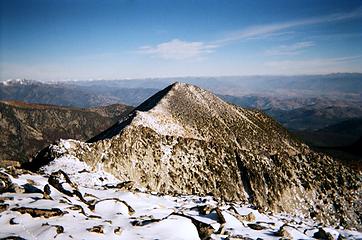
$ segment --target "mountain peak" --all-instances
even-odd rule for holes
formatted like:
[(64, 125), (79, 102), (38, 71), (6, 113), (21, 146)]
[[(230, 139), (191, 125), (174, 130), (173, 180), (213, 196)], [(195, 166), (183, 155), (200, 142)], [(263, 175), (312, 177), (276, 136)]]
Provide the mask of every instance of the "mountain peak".
[(149, 98), (137, 107), (135, 110), (142, 111), (147, 111), (151, 109), (161, 102), (160, 101), (167, 98), (168, 96), (169, 95), (173, 93), (171, 92), (181, 84), (177, 82), (175, 82), (162, 90), (158, 92)]
[(1, 81), (0, 83), (1, 83), (5, 86), (24, 85), (28, 85), (35, 84), (41, 83), (40, 82), (32, 80), (24, 79), (7, 79), (9, 80)]
[[(301, 214), (305, 216), (313, 216), (325, 223), (337, 222), (341, 219), (351, 226), (358, 226), (358, 212), (348, 212), (343, 209), (352, 209), (360, 198), (353, 193), (360, 189), (359, 174), (328, 157), (310, 150), (306, 145), (295, 139), (273, 119), (258, 111), (248, 110), (226, 103), (210, 92), (189, 84), (174, 83), (149, 98), (132, 112), (126, 119), (122, 119), (115, 125), (86, 143), (73, 143), (70, 148), (55, 144), (34, 160), (39, 161), (50, 156), (60, 157), (66, 155), (73, 156), (95, 168), (100, 164), (108, 171), (123, 181), (133, 181), (139, 186), (148, 190), (171, 194), (193, 194), (204, 195), (209, 194), (230, 201), (243, 201), (251, 203), (264, 210), (276, 212), (281, 211)], [(334, 206), (346, 206), (338, 209)]]
[(120, 133), (125, 127), (134, 126), (140, 126), (147, 127), (162, 135), (183, 136), (181, 137), (196, 138), (201, 139), (202, 137), (193, 126), (198, 124), (189, 120), (198, 120), (191, 117), (196, 116), (199, 118), (205, 117), (205, 115), (215, 115), (216, 108), (221, 109), (230, 106), (219, 98), (207, 91), (190, 84), (175, 82), (152, 96), (137, 107), (135, 109), (126, 119), (122, 119), (113, 126), (97, 136), (89, 140), (89, 142), (93, 142), (108, 138), (111, 138)]
[(165, 103), (168, 101), (172, 101), (175, 97), (182, 98), (199, 95), (205, 94), (207, 91), (190, 84), (179, 82), (175, 82), (152, 96), (136, 108), (136, 110), (143, 111), (147, 111), (151, 109), (160, 103)]

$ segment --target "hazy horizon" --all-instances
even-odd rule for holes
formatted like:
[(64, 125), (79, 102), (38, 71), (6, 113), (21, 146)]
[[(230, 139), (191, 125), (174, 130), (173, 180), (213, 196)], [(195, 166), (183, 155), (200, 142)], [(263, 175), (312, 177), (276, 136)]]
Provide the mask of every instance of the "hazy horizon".
[(330, 72), (332, 73), (320, 74), (278, 74), (246, 75), (221, 75), (213, 76), (209, 75), (209, 76), (205, 75), (197, 76), (177, 76), (159, 77), (155, 77), (149, 76), (151, 77), (128, 78), (115, 78), (111, 79), (103, 78), (91, 78), (87, 79), (85, 78), (61, 79), (55, 80), (51, 79), (41, 80), (43, 79), (23, 78), (16, 78), (0, 79), (0, 82), (15, 80), (27, 80), (31, 81), (50, 82), (56, 82), (79, 81), (111, 81), (146, 80), (170, 80), (174, 79), (193, 78), (216, 78), (214, 79), (221, 78), (242, 78), (273, 77), (280, 77), (285, 78), (292, 77), (290, 78), (297, 77), (303, 77), (320, 76), (343, 75), (353, 75), (355, 74), (362, 75), (362, 72)]
[(340, 72), (361, 72), (362, 64), (362, 2), (357, 0), (343, 1), (310, 0), (301, 2), (297, 1), (200, 1), (101, 1), (97, 0), (85, 1), (38, 1), (34, 0), (26, 1), (17, 0), (11, 1), (0, 0), (1, 4), (0, 71), (0, 80), (23, 78), (44, 81), (103, 79), (120, 79), (243, 76), (284, 76), (330, 74)]

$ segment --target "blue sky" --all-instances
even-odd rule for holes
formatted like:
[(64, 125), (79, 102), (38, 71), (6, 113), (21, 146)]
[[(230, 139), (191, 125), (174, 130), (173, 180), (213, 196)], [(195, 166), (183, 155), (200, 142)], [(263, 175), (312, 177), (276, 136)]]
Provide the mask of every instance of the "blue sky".
[(91, 79), (110, 79), (156, 77), (190, 76), (251, 75), (271, 75), (321, 74), (336, 72), (362, 72), (362, 1), (306, 0), (260, 1), (228, 0), (180, 1), (174, 0), (156, 1), (146, 0), (142, 1), (132, 0), (123, 1), (99, 0), (1, 0), (0, 63), (0, 80), (11, 78), (24, 78), (44, 80)]

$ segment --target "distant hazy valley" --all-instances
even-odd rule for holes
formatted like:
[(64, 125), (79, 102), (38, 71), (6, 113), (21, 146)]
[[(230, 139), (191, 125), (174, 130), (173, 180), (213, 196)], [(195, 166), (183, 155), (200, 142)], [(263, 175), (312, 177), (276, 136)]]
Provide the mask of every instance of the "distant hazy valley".
[[(15, 100), (29, 103), (59, 105), (65, 107), (80, 108), (93, 108), (115, 104), (124, 104), (130, 106), (136, 106), (155, 93), (172, 82), (179, 81), (198, 85), (215, 93), (224, 100), (242, 107), (259, 109), (271, 116), (297, 136), (319, 150), (327, 152), (340, 158), (350, 160), (361, 159), (361, 153), (357, 150), (360, 146), (362, 131), (362, 74), (333, 74), (329, 75), (278, 77), (272, 76), (193, 78), (148, 79), (131, 80), (101, 80), (60, 82), (46, 83), (27, 80), (8, 80), (0, 84), (0, 100)], [(101, 122), (104, 129), (115, 122), (121, 112), (115, 111), (102, 116), (108, 119)], [(90, 132), (73, 134), (56, 134), (57, 137), (83, 139), (88, 138), (97, 131)], [(2, 115), (10, 118), (4, 113), (5, 109), (20, 107), (13, 104), (11, 105), (2, 103)], [(20, 125), (35, 127), (32, 124), (23, 119)], [(87, 124), (88, 129), (98, 125), (97, 121), (92, 120), (96, 123), (92, 125)], [(94, 120), (97, 113), (91, 109), (91, 116)], [(54, 137), (44, 142), (49, 143), (58, 138)], [(88, 111), (84, 109), (81, 115), (88, 116), (84, 113)], [(33, 107), (28, 104), (27, 110)], [(17, 118), (15, 113), (12, 119)], [(77, 131), (82, 125), (78, 125)], [(94, 128), (99, 130), (99, 126)], [(129, 107), (124, 110), (133, 108)], [(69, 111), (77, 111), (73, 109)]]

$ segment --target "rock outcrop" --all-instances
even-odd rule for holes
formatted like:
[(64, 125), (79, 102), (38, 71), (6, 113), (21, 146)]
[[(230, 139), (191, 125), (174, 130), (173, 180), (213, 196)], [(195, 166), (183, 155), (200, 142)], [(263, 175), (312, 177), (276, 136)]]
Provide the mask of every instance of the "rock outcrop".
[(95, 168), (101, 164), (104, 169), (123, 181), (130, 181), (149, 190), (170, 194), (187, 194), (210, 195), (228, 201), (239, 201), (252, 203), (263, 211), (294, 213), (314, 218), (324, 223), (361, 228), (361, 173), (344, 166), (327, 156), (314, 152), (301, 142), (295, 139), (275, 121), (259, 111), (245, 109), (226, 103), (211, 93), (191, 85), (175, 83), (154, 95), (138, 107), (123, 121), (119, 122), (107, 130), (91, 139), (87, 143), (68, 140), (49, 147), (35, 158), (33, 163), (36, 167), (55, 158), (67, 155), (75, 157)]
[[(252, 240), (273, 239), (362, 239), (362, 232), (352, 231), (341, 228), (333, 228), (329, 226), (323, 226), (318, 222), (308, 218), (303, 218), (285, 213), (281, 214), (261, 213), (249, 204), (245, 205), (237, 203), (218, 201), (213, 197), (207, 196), (203, 197), (194, 195), (182, 196), (172, 196), (156, 193), (146, 193), (138, 189), (131, 192), (125, 189), (110, 188), (110, 183), (100, 186), (89, 180), (109, 174), (99, 171), (82, 171), (84, 165), (77, 160), (72, 160), (79, 163), (69, 168), (63, 166), (70, 166), (70, 161), (64, 158), (58, 159), (42, 168), (44, 172), (36, 174), (0, 168), (0, 173), (8, 179), (13, 185), (17, 184), (22, 191), (0, 193), (0, 216), (1, 224), (0, 239), (95, 239), (99, 240), (124, 239), (166, 240), (171, 239), (185, 240), (208, 239), (248, 239)], [(35, 187), (43, 188), (48, 197), (44, 199), (40, 192), (27, 192), (25, 182)], [(59, 172), (58, 168), (62, 168), (66, 171)], [(56, 177), (56, 184), (49, 184), (54, 181)], [(71, 191), (78, 194), (68, 194)], [(114, 184), (120, 184), (117, 180)]]

